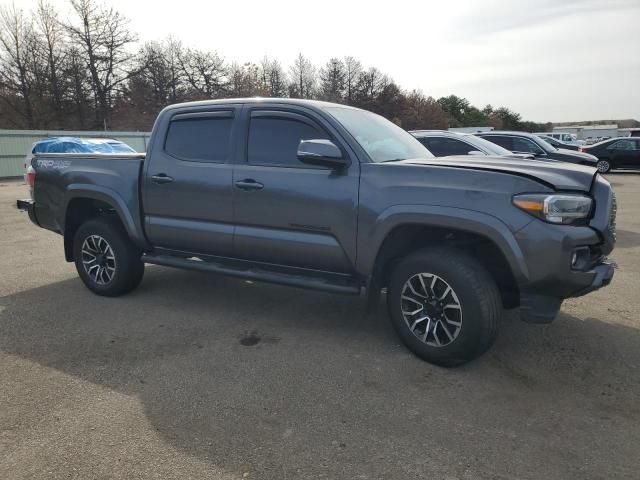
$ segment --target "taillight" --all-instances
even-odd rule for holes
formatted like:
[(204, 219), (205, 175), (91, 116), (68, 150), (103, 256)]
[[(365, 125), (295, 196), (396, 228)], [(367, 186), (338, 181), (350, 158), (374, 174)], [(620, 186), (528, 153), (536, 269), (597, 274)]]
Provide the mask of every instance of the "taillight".
[(27, 181), (28, 185), (32, 188), (34, 188), (35, 181), (36, 175), (36, 171), (30, 166), (27, 171)]

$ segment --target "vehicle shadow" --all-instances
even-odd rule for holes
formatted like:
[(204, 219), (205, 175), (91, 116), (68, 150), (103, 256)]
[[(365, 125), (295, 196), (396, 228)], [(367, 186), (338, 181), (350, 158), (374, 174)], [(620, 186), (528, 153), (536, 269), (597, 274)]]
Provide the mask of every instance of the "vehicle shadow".
[(635, 247), (640, 246), (640, 233), (634, 231), (617, 229), (616, 232), (616, 248), (631, 248)]
[[(630, 435), (640, 439), (639, 375), (640, 330), (600, 319), (580, 319), (562, 313), (553, 325), (541, 326), (522, 324), (509, 314), (494, 348), (479, 360), (456, 369), (441, 369), (418, 360), (401, 346), (385, 315), (383, 302), (378, 313), (366, 315), (360, 299), (152, 267), (137, 292), (114, 300), (91, 295), (76, 278), (0, 298), (0, 350), (140, 399), (149, 422), (170, 445), (237, 475), (250, 470), (259, 478), (410, 478), (428, 475), (480, 478), (513, 469), (547, 479), (576, 471), (575, 464), (588, 464), (591, 474), (636, 472), (638, 460)], [(566, 431), (581, 441), (568, 441)]]

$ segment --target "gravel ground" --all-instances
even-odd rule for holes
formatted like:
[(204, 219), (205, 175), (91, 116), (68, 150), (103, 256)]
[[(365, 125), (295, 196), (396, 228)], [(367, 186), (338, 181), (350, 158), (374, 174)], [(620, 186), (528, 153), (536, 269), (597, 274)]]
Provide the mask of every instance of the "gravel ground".
[(477, 361), (457, 369), (442, 369), (420, 361), (400, 345), (381, 307), (379, 313), (365, 315), (363, 300), (157, 267), (148, 267), (142, 285), (132, 294), (115, 300), (95, 296), (83, 287), (72, 265), (64, 262), (61, 237), (33, 226), (25, 214), (15, 209), (15, 199), (27, 196), (24, 184), (0, 181), (0, 479), (100, 479), (104, 478), (219, 479), (391, 479), (590, 479), (639, 478), (640, 459), (640, 174), (610, 174), (619, 199), (619, 241), (613, 257), (620, 266), (611, 286), (585, 297), (566, 301), (556, 322), (545, 326), (525, 325), (509, 315), (492, 350)]

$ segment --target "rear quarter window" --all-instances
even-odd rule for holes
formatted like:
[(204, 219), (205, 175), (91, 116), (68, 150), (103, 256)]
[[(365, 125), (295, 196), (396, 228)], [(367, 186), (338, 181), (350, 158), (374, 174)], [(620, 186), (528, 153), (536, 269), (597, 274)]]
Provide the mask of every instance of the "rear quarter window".
[(177, 115), (170, 122), (165, 141), (165, 151), (174, 157), (182, 160), (206, 162), (223, 163), (228, 160), (230, 152), (230, 142), (233, 119), (230, 112), (219, 112), (223, 115), (212, 114), (210, 117), (206, 114)]

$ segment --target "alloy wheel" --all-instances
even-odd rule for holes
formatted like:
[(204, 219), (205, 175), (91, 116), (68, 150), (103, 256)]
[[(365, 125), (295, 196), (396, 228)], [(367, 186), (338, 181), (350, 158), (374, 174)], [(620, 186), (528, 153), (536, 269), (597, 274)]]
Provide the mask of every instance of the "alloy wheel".
[(443, 278), (431, 273), (418, 273), (409, 278), (404, 284), (401, 294), (401, 309), (404, 320), (410, 331), (420, 340), (429, 346), (438, 347), (443, 347), (450, 344), (458, 337), (462, 327), (462, 308), (457, 295), (451, 286)]
[(609, 162), (602, 160), (597, 163), (597, 170), (601, 173), (605, 173), (609, 171), (610, 167), (610, 166)]
[(109, 283), (113, 280), (116, 270), (117, 265), (114, 253), (109, 243), (102, 237), (98, 235), (89, 235), (83, 242), (81, 251), (82, 255), (82, 263), (85, 271), (90, 278), (98, 285), (105, 285)]

